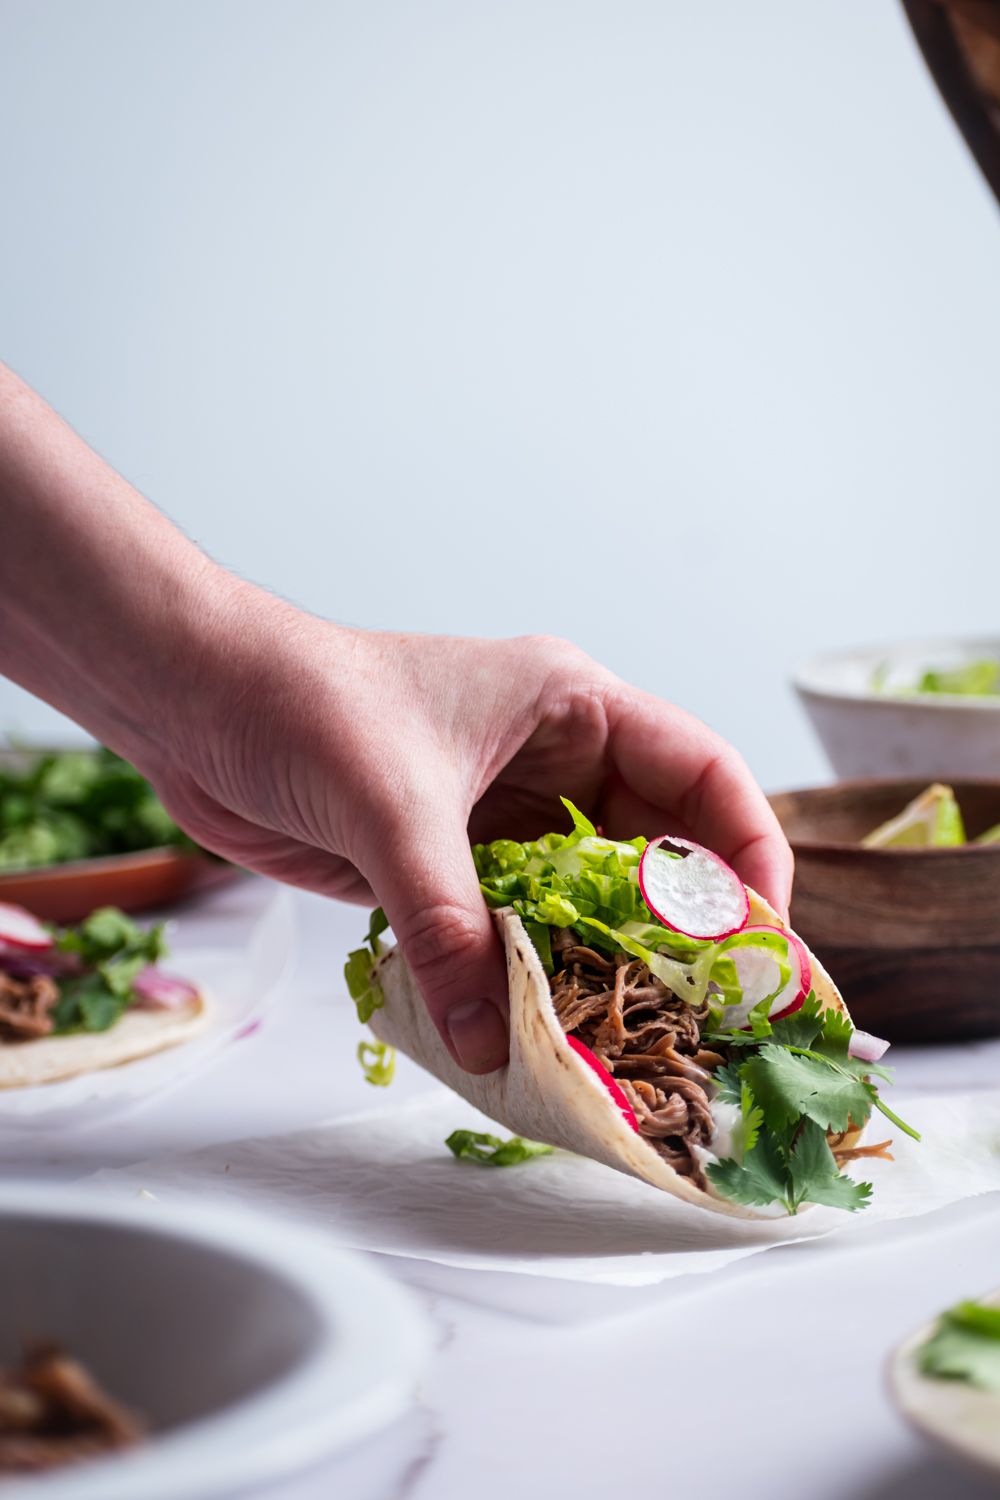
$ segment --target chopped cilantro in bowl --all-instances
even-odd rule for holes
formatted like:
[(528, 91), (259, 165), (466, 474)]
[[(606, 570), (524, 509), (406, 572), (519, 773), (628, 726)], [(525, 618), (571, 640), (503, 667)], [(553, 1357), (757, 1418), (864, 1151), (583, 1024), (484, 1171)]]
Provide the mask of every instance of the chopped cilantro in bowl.
[(191, 850), (197, 847), (168, 814), (150, 784), (133, 766), (110, 750), (100, 747), (93, 750), (71, 750), (40, 753), (14, 752), (0, 761), (0, 873), (45, 867), (98, 856), (121, 854), (168, 846)]

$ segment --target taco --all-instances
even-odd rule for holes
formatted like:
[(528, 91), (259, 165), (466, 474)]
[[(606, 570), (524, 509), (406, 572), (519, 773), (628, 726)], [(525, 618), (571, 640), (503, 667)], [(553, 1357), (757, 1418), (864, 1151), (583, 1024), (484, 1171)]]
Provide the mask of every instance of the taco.
[[(861, 1142), (870, 1117), (877, 1108), (899, 1129), (916, 1134), (886, 1108), (875, 1081), (891, 1077), (879, 1061), (886, 1044), (855, 1029), (833, 980), (763, 898), (748, 889), (719, 857), (683, 839), (607, 840), (568, 802), (574, 831), (522, 844), (502, 840), (473, 849), (483, 893), (493, 912), (506, 949), (510, 1005), (510, 1057), (507, 1066), (485, 1077), (467, 1074), (453, 1061), (423, 1004), (414, 978), (399, 950), (381, 951), (379, 914), (370, 931), (370, 947), (353, 955), (353, 994), (380, 1043), (401, 1050), (491, 1118), (519, 1134), (592, 1158), (703, 1208), (748, 1218), (789, 1214), (812, 1202), (856, 1210), (866, 1204), (872, 1188), (844, 1171), (858, 1157), (888, 1157), (889, 1141)], [(368, 987), (359, 994), (362, 966)]]
[(166, 952), (162, 925), (144, 930), (116, 908), (101, 908), (76, 927), (50, 930), (22, 908), (0, 903), (0, 1090), (57, 1082), (84, 1073), (123, 1064), (188, 1040), (201, 1029), (208, 1017), (206, 998), (194, 985), (160, 971), (158, 961)]

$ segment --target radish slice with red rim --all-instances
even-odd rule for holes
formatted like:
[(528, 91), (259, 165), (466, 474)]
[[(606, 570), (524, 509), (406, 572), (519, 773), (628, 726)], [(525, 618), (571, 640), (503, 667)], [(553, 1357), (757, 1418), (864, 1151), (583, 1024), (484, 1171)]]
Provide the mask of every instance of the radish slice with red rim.
[[(723, 1013), (723, 1024), (730, 1029), (749, 1029), (749, 1013), (770, 995), (775, 995), (767, 1014), (770, 1021), (781, 1019), (800, 1009), (811, 988), (812, 979), (809, 955), (803, 943), (792, 933), (772, 926), (758, 925), (743, 929), (741, 937), (758, 936), (760, 941), (751, 945), (734, 946), (722, 949), (734, 964), (743, 993), (742, 1001), (726, 1006)], [(779, 960), (790, 967), (791, 973), (776, 995), (782, 977)], [(787, 958), (783, 950), (787, 943)]]
[(573, 1035), (567, 1034), (565, 1039), (571, 1048), (593, 1071), (607, 1090), (614, 1104), (629, 1126), (638, 1134), (639, 1128), (637, 1118), (623, 1091), (610, 1073), (589, 1048)]
[(27, 910), (18, 906), (0, 903), (0, 941), (11, 948), (29, 951), (43, 951), (53, 946), (52, 934)]
[(198, 999), (198, 989), (187, 981), (164, 973), (154, 967), (147, 967), (138, 974), (133, 982), (133, 990), (139, 998), (137, 1002), (140, 1008), (159, 1009), (178, 1009)]
[(749, 920), (749, 900), (745, 886), (736, 873), (717, 855), (702, 846), (681, 838), (666, 835), (649, 842), (639, 863), (639, 884), (645, 902), (655, 917), (667, 927), (693, 939), (717, 941), (743, 929)]

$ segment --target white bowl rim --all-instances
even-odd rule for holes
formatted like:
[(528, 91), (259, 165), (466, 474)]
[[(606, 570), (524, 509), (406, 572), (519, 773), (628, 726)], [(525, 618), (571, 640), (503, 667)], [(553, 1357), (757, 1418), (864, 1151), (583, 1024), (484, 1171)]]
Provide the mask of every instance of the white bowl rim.
[(431, 1346), (430, 1330), (411, 1293), (355, 1253), (332, 1244), (316, 1227), (271, 1216), (241, 1206), (209, 1206), (180, 1195), (164, 1199), (118, 1202), (89, 1194), (83, 1188), (33, 1184), (0, 1188), (0, 1213), (119, 1226), (202, 1245), (269, 1271), (305, 1295), (320, 1324), (316, 1347), (304, 1361), (262, 1391), (163, 1434), (154, 1434), (144, 1446), (82, 1465), (4, 1483), (5, 1500), (43, 1499), (51, 1491), (63, 1500), (172, 1500), (180, 1493), (207, 1500), (275, 1482), (364, 1437), (404, 1411)]
[(896, 690), (887, 694), (876, 690), (845, 687), (832, 683), (827, 674), (835, 665), (853, 661), (873, 667), (905, 652), (907, 656), (963, 652), (995, 655), (1000, 661), (1000, 637), (983, 635), (908, 639), (880, 645), (869, 645), (826, 650), (815, 654), (793, 671), (791, 681), (796, 691), (804, 696), (895, 706), (920, 707), (935, 711), (963, 709), (975, 712), (995, 713), (1000, 711), (1000, 696), (983, 696)]

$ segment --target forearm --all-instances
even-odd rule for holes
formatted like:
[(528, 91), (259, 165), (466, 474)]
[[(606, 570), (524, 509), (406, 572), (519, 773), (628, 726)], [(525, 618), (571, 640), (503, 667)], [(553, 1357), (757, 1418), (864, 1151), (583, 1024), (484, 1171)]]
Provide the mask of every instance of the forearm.
[(217, 635), (217, 616), (229, 610), (234, 581), (104, 462), (27, 386), (0, 364), (0, 671), (128, 754), (162, 718), (164, 689), (183, 676), (195, 677), (208, 643)]

